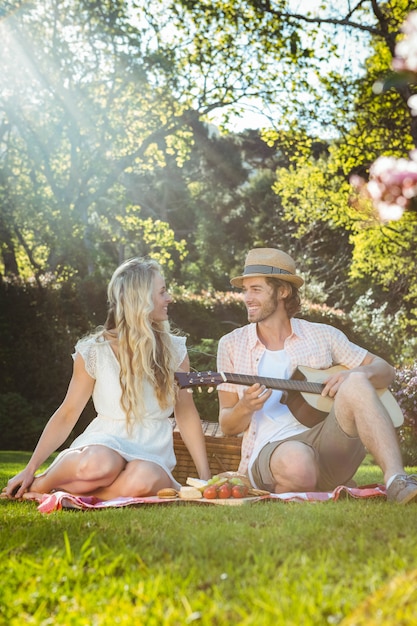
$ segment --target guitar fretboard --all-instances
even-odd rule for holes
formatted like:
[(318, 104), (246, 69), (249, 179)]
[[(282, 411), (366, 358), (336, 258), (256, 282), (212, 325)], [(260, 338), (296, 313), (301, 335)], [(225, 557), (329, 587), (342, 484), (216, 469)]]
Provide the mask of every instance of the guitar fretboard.
[(246, 385), (249, 386), (253, 384), (258, 383), (270, 389), (288, 391), (296, 391), (310, 393), (320, 394), (324, 386), (322, 383), (313, 382), (288, 379), (279, 379), (267, 377), (252, 376), (240, 374), (222, 373), (222, 375), (227, 382), (234, 384)]

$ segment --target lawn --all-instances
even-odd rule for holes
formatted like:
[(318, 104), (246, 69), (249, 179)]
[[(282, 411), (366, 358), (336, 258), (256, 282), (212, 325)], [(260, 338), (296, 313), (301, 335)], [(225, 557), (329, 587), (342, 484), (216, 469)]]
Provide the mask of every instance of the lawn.
[[(0, 624), (19, 626), (23, 623), (42, 625), (187, 625), (282, 625), (289, 626), (339, 624), (344, 626), (413, 625), (417, 624), (417, 542), (415, 536), (416, 505), (402, 507), (379, 500), (314, 503), (263, 502), (239, 507), (203, 506), (187, 503), (93, 511), (62, 511), (44, 515), (38, 512), (34, 502), (1, 501), (0, 566), (2, 584), (0, 588)], [(29, 455), (25, 453), (3, 452), (0, 456), (0, 484), (4, 485), (8, 477), (22, 468)], [(359, 469), (357, 479), (360, 484), (381, 482), (382, 476), (378, 468), (368, 464)]]

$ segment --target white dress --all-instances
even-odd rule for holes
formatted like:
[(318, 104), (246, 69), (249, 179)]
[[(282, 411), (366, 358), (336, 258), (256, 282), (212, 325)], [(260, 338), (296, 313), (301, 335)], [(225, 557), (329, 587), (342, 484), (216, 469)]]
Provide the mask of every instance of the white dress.
[[(162, 411), (152, 386), (145, 381), (144, 388), (144, 405), (146, 409), (140, 420), (132, 421), (128, 432), (125, 413), (121, 405), (121, 388), (119, 380), (119, 363), (109, 343), (102, 339), (91, 338), (77, 342), (73, 359), (78, 352), (84, 360), (87, 373), (95, 379), (95, 383), (92, 398), (97, 415), (83, 432), (72, 443), (69, 449), (80, 449), (90, 445), (102, 445), (117, 451), (127, 462), (137, 459), (151, 461), (161, 466), (170, 477), (177, 489), (181, 486), (172, 476), (176, 461), (173, 445), (173, 428), (169, 418), (174, 410), (172, 405)], [(186, 356), (186, 338), (171, 335), (174, 355), (174, 367), (178, 368)], [(69, 450), (63, 450), (48, 469), (52, 467)]]

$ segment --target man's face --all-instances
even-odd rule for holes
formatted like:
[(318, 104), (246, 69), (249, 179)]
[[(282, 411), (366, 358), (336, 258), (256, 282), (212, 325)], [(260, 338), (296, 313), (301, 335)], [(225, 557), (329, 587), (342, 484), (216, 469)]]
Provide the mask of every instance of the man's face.
[(247, 278), (243, 279), (243, 289), (244, 301), (247, 308), (249, 322), (259, 322), (263, 321), (275, 313), (278, 303), (277, 293), (274, 293), (272, 286), (267, 283), (265, 278), (261, 277), (255, 277), (253, 278)]

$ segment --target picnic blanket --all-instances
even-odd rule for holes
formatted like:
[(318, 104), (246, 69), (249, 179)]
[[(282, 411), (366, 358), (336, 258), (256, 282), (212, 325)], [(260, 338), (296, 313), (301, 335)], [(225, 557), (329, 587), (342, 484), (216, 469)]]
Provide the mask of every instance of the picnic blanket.
[(335, 501), (349, 497), (357, 499), (386, 497), (385, 485), (373, 484), (356, 487), (339, 486), (331, 492), (291, 492), (280, 494), (273, 494), (237, 499), (233, 498), (227, 499), (202, 499), (187, 500), (179, 498), (161, 498), (157, 496), (139, 497), (122, 497), (104, 501), (92, 496), (76, 496), (63, 491), (59, 491), (41, 496), (38, 510), (43, 513), (48, 513), (64, 509), (94, 510), (118, 507), (177, 503), (219, 505), (240, 505), (253, 503), (261, 501), (292, 502), (318, 502)]

